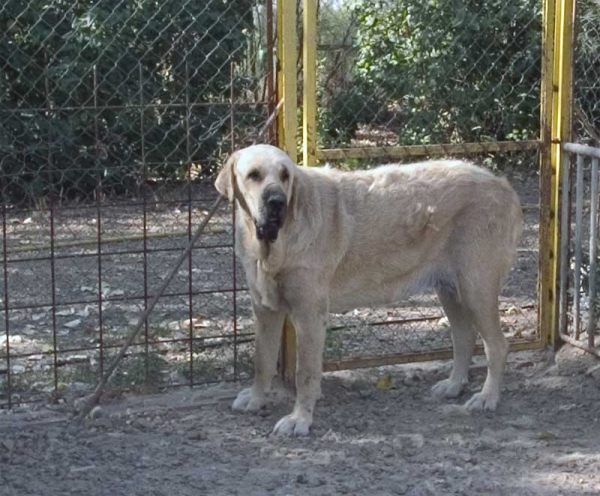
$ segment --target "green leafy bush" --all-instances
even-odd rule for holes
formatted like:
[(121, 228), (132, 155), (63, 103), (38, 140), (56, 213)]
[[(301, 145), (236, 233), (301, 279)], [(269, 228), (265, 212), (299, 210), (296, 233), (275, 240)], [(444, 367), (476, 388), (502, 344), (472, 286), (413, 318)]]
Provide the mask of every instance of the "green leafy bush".
[[(229, 97), (230, 63), (243, 61), (252, 26), (252, 0), (211, 0), (204, 2), (173, 0), (125, 2), (121, 0), (84, 0), (47, 2), (40, 0), (7, 0), (0, 8), (0, 147), (2, 166), (0, 188), (5, 201), (46, 194), (89, 194), (101, 179), (103, 190), (128, 191), (145, 174), (157, 177), (177, 177), (189, 159), (201, 163), (216, 150), (229, 123), (227, 109), (209, 104), (227, 102)], [(186, 111), (185, 101), (202, 105)], [(168, 108), (157, 107), (166, 103), (177, 104)]]

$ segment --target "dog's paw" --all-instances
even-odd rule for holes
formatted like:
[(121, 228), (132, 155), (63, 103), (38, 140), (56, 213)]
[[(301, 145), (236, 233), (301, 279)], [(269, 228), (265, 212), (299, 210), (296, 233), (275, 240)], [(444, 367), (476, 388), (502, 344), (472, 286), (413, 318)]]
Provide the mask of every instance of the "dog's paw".
[(249, 412), (257, 412), (266, 405), (266, 398), (253, 395), (251, 387), (241, 391), (237, 396), (232, 405), (232, 410), (236, 411)]
[(308, 436), (312, 422), (312, 417), (305, 415), (301, 415), (293, 413), (285, 416), (278, 421), (273, 430), (273, 433), (277, 435), (294, 436)]
[(438, 398), (455, 398), (461, 395), (464, 389), (465, 385), (462, 381), (453, 381), (450, 379), (446, 379), (439, 382), (433, 386), (431, 390), (433, 395)]
[(487, 393), (481, 392), (476, 394), (465, 403), (465, 407), (470, 411), (495, 411), (497, 407), (499, 400), (499, 395), (495, 395)]

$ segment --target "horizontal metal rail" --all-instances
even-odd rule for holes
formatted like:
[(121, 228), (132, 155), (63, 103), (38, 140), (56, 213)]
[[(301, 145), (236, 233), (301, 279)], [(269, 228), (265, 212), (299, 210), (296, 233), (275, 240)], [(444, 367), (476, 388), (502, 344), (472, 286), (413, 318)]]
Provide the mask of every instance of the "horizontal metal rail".
[[(118, 243), (123, 243), (157, 239), (180, 237), (188, 236), (190, 234), (188, 230), (183, 231), (174, 231), (162, 233), (149, 233), (137, 235), (124, 235), (112, 237), (103, 237), (102, 241), (102, 245)], [(55, 250), (71, 248), (78, 248), (88, 246), (97, 246), (99, 240), (92, 238), (78, 240), (59, 242), (54, 243), (53, 248)], [(21, 253), (50, 250), (52, 245), (51, 244), (37, 245), (33, 245), (9, 249), (7, 255)], [(223, 234), (227, 232), (226, 228), (213, 227), (206, 230), (207, 235)]]
[(351, 148), (325, 149), (317, 150), (317, 160), (335, 160), (388, 157), (393, 158), (400, 158), (412, 156), (441, 155), (454, 155), (535, 150), (539, 150), (541, 143), (538, 139), (522, 141), (483, 142), (467, 143), (440, 144), (422, 145), (396, 146), (361, 147)]
[(600, 159), (600, 148), (593, 147), (585, 145), (572, 143), (564, 143), (562, 149), (566, 152), (578, 155)]
[[(163, 109), (180, 108), (184, 110), (192, 108), (221, 107), (230, 108), (231, 102), (201, 102), (179, 103), (168, 103), (154, 104), (150, 103), (138, 104), (114, 105), (102, 105), (96, 106), (90, 105), (72, 106), (50, 107), (14, 108), (4, 108), (0, 109), (0, 114), (4, 113), (13, 114), (17, 113), (48, 112), (55, 114), (68, 111), (89, 111), (100, 112), (108, 110), (128, 110), (151, 109)], [(236, 102), (236, 107), (253, 107), (266, 106), (270, 103), (262, 100), (255, 102)]]
[[(366, 357), (354, 358), (337, 361), (328, 361), (324, 363), (323, 368), (324, 372), (328, 372), (352, 369), (367, 368), (411, 363), (438, 360), (444, 360), (453, 358), (453, 353), (452, 349), (445, 348), (431, 351), (406, 354), (407, 353), (382, 356)], [(544, 341), (538, 338), (537, 340), (512, 342), (510, 345), (510, 352), (541, 349), (545, 347)], [(480, 355), (484, 354), (484, 350), (483, 346), (477, 346), (475, 350), (475, 355)]]

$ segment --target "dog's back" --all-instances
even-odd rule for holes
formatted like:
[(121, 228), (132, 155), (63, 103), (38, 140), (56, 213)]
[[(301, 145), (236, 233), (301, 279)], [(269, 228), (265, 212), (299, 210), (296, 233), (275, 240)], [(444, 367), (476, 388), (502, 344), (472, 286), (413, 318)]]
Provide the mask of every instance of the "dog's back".
[(345, 308), (389, 303), (428, 286), (452, 287), (457, 276), (470, 272), (470, 266), (482, 266), (499, 290), (514, 260), (522, 223), (521, 209), (518, 197), (505, 179), (496, 177), (486, 170), (462, 161), (434, 161), (403, 166), (385, 166), (371, 171), (347, 173), (322, 171), (338, 185), (334, 201), (328, 208), (330, 213), (350, 219), (351, 229), (345, 252), (335, 274), (332, 289), (332, 306)]

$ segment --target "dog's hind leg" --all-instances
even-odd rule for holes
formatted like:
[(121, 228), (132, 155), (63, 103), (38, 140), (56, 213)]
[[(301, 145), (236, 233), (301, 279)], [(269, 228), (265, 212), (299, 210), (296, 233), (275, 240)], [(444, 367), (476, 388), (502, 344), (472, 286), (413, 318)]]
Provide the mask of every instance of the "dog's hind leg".
[(256, 321), (255, 329), (254, 381), (252, 387), (242, 390), (233, 402), (232, 409), (239, 411), (259, 411), (267, 402), (266, 393), (270, 389), (273, 378), (276, 373), (277, 359), (280, 347), (282, 330), (285, 316), (283, 312), (273, 311), (255, 303), (253, 307)]
[(436, 289), (440, 301), (450, 324), (454, 359), (450, 377), (437, 383), (432, 389), (433, 395), (442, 398), (452, 398), (460, 396), (468, 382), (468, 372), (471, 359), (475, 348), (476, 334), (473, 318), (467, 307), (462, 304), (456, 291), (449, 291), (445, 288)]
[[(509, 348), (509, 344), (501, 329), (498, 304), (497, 284), (474, 284), (466, 285), (467, 289), (464, 293), (465, 302), (473, 316), (473, 321), (478, 332), (482, 336), (487, 362), (487, 376), (481, 392), (475, 394), (465, 405), (469, 410), (495, 410), (499, 401), (503, 375)], [(484, 278), (486, 273), (481, 271), (478, 276)], [(471, 281), (476, 282), (476, 275)]]
[(475, 324), (483, 341), (488, 368), (487, 375), (481, 392), (475, 394), (465, 405), (470, 410), (495, 410), (500, 398), (500, 390), (508, 353), (508, 341), (504, 336), (500, 327), (500, 318), (497, 298), (484, 298), (480, 296), (477, 303), (472, 308)]

